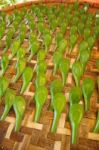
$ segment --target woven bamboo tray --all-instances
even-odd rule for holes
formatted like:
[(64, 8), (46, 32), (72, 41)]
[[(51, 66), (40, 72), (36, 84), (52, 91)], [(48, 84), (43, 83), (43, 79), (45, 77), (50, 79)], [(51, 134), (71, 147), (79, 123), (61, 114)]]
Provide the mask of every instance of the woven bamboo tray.
[[(72, 76), (71, 69), (70, 69), (67, 81), (67, 83), (64, 89), (64, 93), (66, 96), (67, 101), (65, 109), (60, 118), (57, 131), (56, 134), (52, 134), (50, 131), (53, 119), (53, 112), (49, 111), (50, 100), (50, 93), (49, 95), (45, 105), (44, 105), (40, 119), (39, 123), (34, 123), (33, 120), (35, 112), (35, 105), (33, 102), (32, 98), (34, 94), (35, 90), (35, 74), (28, 88), (25, 92), (23, 96), (25, 97), (27, 105), (25, 115), (23, 119), (20, 131), (19, 133), (14, 132), (15, 120), (15, 114), (12, 108), (8, 116), (5, 121), (1, 122), (0, 120), (0, 150), (99, 150), (99, 134), (94, 134), (92, 131), (96, 121), (96, 113), (99, 108), (99, 102), (98, 104), (99, 95), (97, 90), (96, 79), (96, 78), (99, 73), (95, 65), (95, 61), (99, 56), (99, 40), (97, 40), (93, 49), (92, 52), (91, 58), (87, 66), (87, 70), (82, 78), (82, 80), (85, 78), (90, 76), (95, 82), (95, 89), (93, 94), (91, 98), (91, 105), (90, 112), (85, 113), (79, 128), (79, 137), (76, 145), (71, 145), (71, 129), (69, 121), (68, 123), (69, 101), (69, 97), (68, 99), (69, 92), (71, 88), (74, 84), (74, 81)], [(46, 60), (48, 65), (47, 74), (46, 72), (47, 78), (47, 84), (48, 90), (52, 80), (61, 78), (60, 72), (54, 77), (52, 76), (53, 64), (52, 60), (53, 50), (55, 46), (55, 40), (54, 37), (48, 53), (47, 56)], [(6, 73), (5, 76), (9, 78), (10, 80), (15, 75), (15, 71), (14, 67), (16, 62), (16, 58), (14, 58), (10, 63), (9, 68)], [(74, 62), (77, 55), (78, 44), (80, 40), (78, 40), (78, 42), (75, 47), (72, 54), (70, 56), (66, 51), (65, 57), (69, 58), (72, 66), (73, 62)], [(16, 5), (4, 10), (8, 13), (12, 11), (12, 13), (15, 8), (22, 9), (20, 8), (24, 6), (28, 7), (31, 6), (32, 2), (31, 2), (24, 4)], [(10, 83), (10, 88), (14, 89), (18, 95), (22, 84), (22, 79), (21, 79), (15, 84)], [(0, 60), (2, 57), (2, 51), (5, 45), (5, 39), (4, 37), (0, 43), (2, 43), (0, 49)], [(30, 63), (27, 65), (33, 68), (34, 68), (37, 62), (35, 56)], [(88, 11), (95, 12), (99, 8), (99, 4), (95, 4), (93, 8), (90, 5), (90, 10)], [(27, 47), (28, 49), (28, 41), (26, 38), (22, 46), (26, 49)], [(0, 116), (4, 110), (4, 106), (3, 102), (0, 106)], [(10, 54), (10, 49), (8, 52), (9, 56)], [(28, 30), (27, 32), (27, 39), (28, 37)], [(68, 30), (67, 32), (67, 37), (68, 35)], [(92, 2), (91, 5), (93, 6)]]

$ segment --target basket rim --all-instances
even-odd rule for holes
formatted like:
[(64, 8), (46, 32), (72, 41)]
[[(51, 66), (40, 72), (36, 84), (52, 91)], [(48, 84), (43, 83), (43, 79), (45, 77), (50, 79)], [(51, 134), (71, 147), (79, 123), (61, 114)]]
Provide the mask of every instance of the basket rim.
[[(9, 6), (5, 8), (0, 9), (0, 12), (3, 11), (7, 12), (12, 11), (15, 9), (21, 8), (27, 6), (31, 6), (33, 4), (44, 3), (48, 3), (46, 4), (50, 3), (54, 4), (52, 3), (73, 3), (76, 1), (74, 0), (50, 0), (52, 1), (48, 0), (31, 0), (31, 1), (19, 3), (15, 4), (11, 6)], [(84, 3), (88, 3), (94, 7), (98, 7), (99, 9), (99, 1), (95, 0), (94, 1), (92, 0), (78, 0), (80, 4)]]

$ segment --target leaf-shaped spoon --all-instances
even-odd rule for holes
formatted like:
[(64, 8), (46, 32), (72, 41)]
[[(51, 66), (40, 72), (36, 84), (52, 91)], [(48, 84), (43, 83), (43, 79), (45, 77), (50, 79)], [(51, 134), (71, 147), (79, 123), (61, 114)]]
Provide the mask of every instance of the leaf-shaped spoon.
[(26, 60), (23, 58), (19, 59), (18, 60), (15, 67), (17, 71), (16, 75), (13, 80), (14, 83), (18, 80), (24, 71), (24, 70), (26, 66)]
[(45, 34), (43, 38), (45, 38), (43, 40), (45, 47), (46, 52), (50, 46), (51, 42), (52, 42), (52, 38), (50, 34)]
[(39, 62), (44, 60), (46, 56), (46, 51), (42, 49), (38, 52), (37, 57), (37, 61)]
[(59, 53), (60, 52), (63, 54), (65, 52), (67, 45), (67, 40), (66, 39), (61, 39), (63, 40), (59, 41), (58, 46)]
[(69, 115), (72, 129), (72, 144), (76, 144), (77, 140), (77, 134), (79, 126), (80, 123), (83, 117), (84, 111), (83, 105), (79, 104), (74, 104), (70, 106), (70, 110)]
[(38, 41), (36, 39), (30, 46), (31, 53), (28, 59), (28, 61), (30, 61), (34, 55), (38, 52), (39, 48), (39, 46), (40, 46)]
[(83, 22), (79, 22), (77, 28), (78, 26), (78, 31), (80, 35), (82, 35), (84, 31), (84, 23)]
[(85, 41), (89, 36), (90, 38), (91, 33), (91, 29), (89, 28), (85, 28), (84, 31), (84, 37)]
[(24, 57), (26, 53), (27, 52), (23, 49), (25, 48), (20, 47), (17, 52), (17, 58), (19, 59), (24, 58)]
[(9, 85), (9, 82), (7, 78), (3, 76), (3, 77), (0, 78), (0, 101), (1, 103), (1, 98), (5, 93)]
[(57, 129), (57, 127), (59, 120), (61, 114), (64, 108), (66, 103), (66, 99), (64, 95), (61, 93), (56, 93), (53, 98), (52, 104), (54, 109), (54, 118), (51, 130), (51, 132), (55, 133)]
[(56, 46), (58, 46), (58, 44), (63, 38), (63, 34), (60, 32), (59, 31), (56, 35)]
[(77, 104), (79, 103), (82, 97), (82, 92), (80, 87), (75, 86), (71, 88), (69, 95), (70, 105)]
[(92, 131), (95, 133), (99, 133), (99, 109), (98, 111), (97, 118), (94, 130)]
[(89, 111), (90, 107), (90, 99), (94, 90), (94, 81), (90, 78), (86, 78), (83, 82), (82, 86), (82, 90), (84, 98), (85, 104), (85, 111)]
[(89, 51), (86, 49), (82, 51), (80, 51), (80, 58), (79, 58), (83, 68), (83, 73), (84, 73), (86, 66), (90, 57), (90, 51)]
[(43, 73), (39, 74), (38, 74), (35, 82), (36, 84), (36, 88), (39, 88), (41, 86), (45, 86), (47, 79), (46, 80), (46, 75)]
[(22, 95), (27, 88), (29, 84), (29, 83), (31, 80), (33, 76), (33, 72), (32, 68), (28, 67), (26, 67), (23, 73), (23, 77), (22, 75), (23, 79), (23, 84), (21, 90), (20, 94), (21, 93)]
[(37, 65), (36, 70), (37, 74), (46, 73), (47, 67), (46, 61), (44, 60), (37, 63)]
[(5, 94), (5, 106), (4, 111), (0, 119), (1, 120), (5, 120), (5, 119), (9, 112), (13, 104), (15, 96), (15, 92), (11, 89), (7, 89), (6, 93)]
[(46, 100), (48, 95), (48, 91), (46, 87), (42, 86), (36, 89), (35, 97), (36, 105), (36, 110), (35, 117), (34, 121), (37, 122), (39, 121), (40, 116), (42, 108)]
[(61, 81), (59, 80), (56, 80), (52, 81), (50, 88), (51, 96), (53, 100), (54, 95), (59, 92), (62, 92), (63, 88), (63, 85)]
[(77, 41), (77, 35), (75, 34), (71, 34), (73, 35), (70, 35), (69, 43), (70, 41), (69, 45), (70, 45), (69, 53), (71, 53)]
[(54, 51), (53, 58), (54, 67), (53, 74), (55, 75), (59, 67), (60, 60), (62, 59), (62, 53), (61, 53), (57, 51), (55, 53)]
[(11, 49), (11, 53), (12, 53), (9, 59), (11, 59), (16, 55), (18, 50), (20, 46), (20, 44), (19, 40), (17, 40), (13, 42)]
[(83, 70), (82, 65), (79, 61), (77, 61), (73, 63), (72, 68), (72, 70), (73, 76), (77, 87), (78, 86), (80, 85), (80, 80), (83, 74)]
[(64, 59), (61, 59), (59, 66), (59, 68), (61, 72), (62, 75), (63, 85), (65, 85), (68, 74), (70, 65), (70, 63), (68, 59), (62, 58)]
[(7, 55), (5, 54), (4, 54), (1, 60), (1, 67), (2, 71), (1, 69), (1, 75), (4, 75), (8, 67), (9, 63), (9, 59)]
[(26, 107), (26, 103), (24, 98), (21, 96), (16, 96), (14, 100), (14, 101), (13, 105), (16, 116), (16, 121), (15, 130), (17, 133), (20, 129), (21, 124), (25, 111)]

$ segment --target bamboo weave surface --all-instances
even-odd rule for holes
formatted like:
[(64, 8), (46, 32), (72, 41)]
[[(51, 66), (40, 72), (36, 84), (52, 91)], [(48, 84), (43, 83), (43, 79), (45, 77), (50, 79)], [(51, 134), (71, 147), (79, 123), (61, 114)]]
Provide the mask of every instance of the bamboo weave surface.
[[(15, 133), (14, 131), (15, 121), (15, 115), (13, 109), (10, 112), (8, 116), (4, 122), (0, 122), (0, 150), (54, 150), (98, 150), (99, 148), (99, 134), (96, 134), (92, 133), (93, 128), (95, 124), (96, 118), (96, 113), (98, 108), (99, 110), (99, 104), (97, 100), (98, 100), (99, 96), (97, 90), (97, 86), (95, 83), (95, 89), (93, 94), (91, 98), (91, 105), (90, 112), (86, 113), (85, 114), (80, 124), (79, 133), (79, 138), (77, 143), (75, 146), (70, 144), (71, 142), (71, 134), (70, 123), (68, 122), (69, 100), (68, 96), (71, 88), (74, 84), (74, 82), (71, 71), (71, 67), (68, 76), (67, 83), (64, 89), (64, 92), (66, 96), (67, 102), (65, 109), (61, 116), (58, 126), (57, 133), (53, 135), (50, 131), (53, 119), (53, 112), (49, 111), (50, 100), (50, 92), (48, 98), (43, 108), (39, 123), (34, 123), (33, 120), (35, 112), (35, 105), (33, 102), (32, 98), (34, 94), (35, 90), (35, 80), (36, 76), (34, 75), (32, 80), (28, 88), (24, 94), (24, 96), (26, 100), (27, 106), (24, 118), (22, 124), (21, 129), (19, 133)], [(99, 56), (99, 41), (97, 40), (95, 45), (92, 51), (92, 54), (89, 62), (87, 66), (87, 69), (82, 79), (82, 80), (87, 77), (89, 76), (94, 79), (94, 80), (96, 84), (96, 79), (96, 78), (99, 73), (95, 65), (95, 61)], [(46, 61), (48, 65), (46, 76), (47, 76), (47, 84), (48, 90), (52, 80), (61, 78), (60, 72), (59, 71), (55, 77), (52, 76), (53, 66), (52, 58), (54, 47), (55, 49), (55, 44), (54, 33), (52, 43), (48, 52), (46, 59)], [(6, 73), (5, 76), (9, 78), (10, 80), (15, 75), (15, 71), (14, 67), (16, 62), (16, 58), (14, 58), (10, 63), (9, 68)], [(78, 45), (80, 40), (79, 38), (78, 42), (75, 47), (72, 54), (70, 55), (66, 52), (64, 57), (69, 58), (72, 66), (73, 62), (74, 62), (77, 55), (78, 49)], [(18, 95), (22, 84), (22, 79), (20, 79), (16, 84), (10, 83), (10, 88), (14, 89)], [(28, 38), (29, 32), (27, 29), (27, 35), (25, 40), (22, 46), (26, 49), (28, 48)], [(33, 69), (36, 65), (36, 55), (29, 64), (28, 62), (28, 66), (31, 66)], [(0, 49), (0, 59), (2, 56), (2, 51), (5, 45), (5, 38), (0, 42), (2, 43)], [(2, 113), (4, 108), (4, 104), (0, 104), (0, 116)], [(93, 11), (96, 9), (92, 8), (89, 10)], [(67, 37), (68, 35), (69, 27), (66, 34)], [(10, 54), (10, 49), (8, 52), (9, 56)], [(27, 56), (28, 58), (28, 53)]]

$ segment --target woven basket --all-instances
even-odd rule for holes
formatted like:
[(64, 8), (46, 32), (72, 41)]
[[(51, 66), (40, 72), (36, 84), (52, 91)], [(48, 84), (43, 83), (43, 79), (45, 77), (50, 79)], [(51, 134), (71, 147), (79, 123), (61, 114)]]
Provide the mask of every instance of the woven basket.
[[(39, 123), (34, 123), (33, 120), (35, 112), (35, 104), (33, 104), (32, 100), (35, 90), (34, 84), (35, 80), (35, 76), (33, 79), (28, 88), (24, 94), (24, 96), (26, 100), (27, 105), (25, 114), (20, 131), (19, 133), (14, 132), (15, 120), (15, 114), (12, 108), (8, 116), (5, 121), (1, 122), (0, 120), (0, 150), (99, 150), (99, 134), (96, 134), (92, 132), (94, 125), (95, 127), (96, 117), (96, 113), (99, 108), (99, 102), (98, 104), (97, 100), (99, 97), (99, 95), (97, 91), (96, 78), (99, 73), (95, 65), (95, 61), (99, 56), (99, 40), (98, 40), (95, 45), (93, 49), (91, 58), (87, 66), (87, 69), (82, 79), (82, 80), (87, 77), (92, 77), (95, 82), (95, 89), (93, 94), (91, 98), (91, 105), (90, 112), (86, 113), (85, 114), (80, 124), (78, 137), (77, 144), (75, 145), (71, 145), (71, 129), (70, 124), (67, 120), (67, 118), (69, 110), (69, 99), (68, 97), (70, 89), (74, 84), (74, 82), (71, 71), (70, 69), (69, 75), (67, 80), (67, 84), (64, 91), (65, 95), (66, 95), (67, 101), (66, 107), (60, 118), (57, 131), (56, 134), (52, 134), (50, 131), (53, 119), (53, 112), (49, 111), (50, 99), (50, 95), (49, 95), (45, 105), (44, 105), (40, 119)], [(61, 77), (60, 73), (58, 73), (56, 77), (52, 77), (52, 71), (53, 67), (52, 58), (53, 51), (55, 44), (54, 38), (53, 41), (46, 59), (48, 65), (47, 74), (47, 82), (48, 86), (53, 79), (60, 79)], [(7, 13), (12, 12), (16, 8), (21, 9), (21, 7), (29, 7), (33, 4), (31, 3), (37, 3), (38, 5), (38, 1), (32, 1), (27, 3), (15, 5), (10, 7), (6, 9), (0, 10), (2, 11), (6, 11)], [(10, 64), (5, 76), (7, 76), (10, 80), (15, 75), (14, 64), (15, 66), (16, 59), (13, 59)], [(90, 0), (80, 0), (81, 3), (88, 1), (90, 2), (90, 11), (93, 12), (97, 10), (98, 9), (99, 11), (99, 1), (97, 0), (94, 1)], [(71, 65), (72, 65), (77, 55), (77, 44), (71, 55), (67, 54), (65, 55), (70, 59)], [(10, 83), (10, 88), (14, 89), (19, 94), (19, 90), (22, 84), (22, 79), (21, 79), (15, 84)], [(44, 3), (48, 3), (46, 4), (51, 5), (54, 3), (60, 3), (64, 2), (69, 3), (74, 1), (72, 0), (50, 0), (50, 2), (47, 1), (49, 0), (45, 0)], [(34, 59), (27, 65), (34, 67), (36, 64), (36, 58), (32, 58)], [(4, 44), (4, 39), (3, 41), (1, 41), (2, 45), (0, 49), (0, 58), (2, 58), (2, 52)], [(4, 104), (0, 104), (0, 115), (1, 115), (4, 109)], [(28, 43), (24, 41), (23, 47), (26, 48), (28, 47)]]

